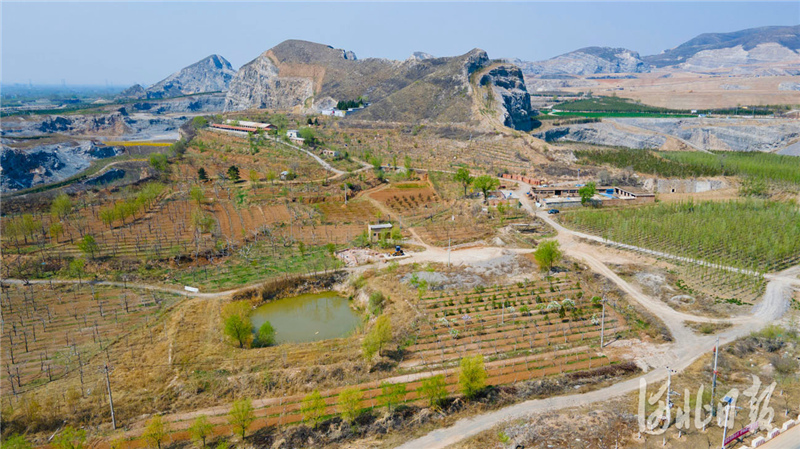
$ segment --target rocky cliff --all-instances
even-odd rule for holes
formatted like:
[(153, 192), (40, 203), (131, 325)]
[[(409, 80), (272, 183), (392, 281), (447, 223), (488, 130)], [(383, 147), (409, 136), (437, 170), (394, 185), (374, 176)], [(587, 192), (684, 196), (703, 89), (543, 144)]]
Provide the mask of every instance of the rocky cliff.
[(521, 70), (515, 66), (508, 64), (494, 67), (485, 72), (478, 81), (481, 86), (491, 86), (499, 104), (498, 109), (502, 115), (504, 125), (519, 130), (528, 131), (532, 129), (532, 122), (531, 98), (527, 91)]
[(754, 28), (727, 33), (708, 33), (702, 34), (676, 47), (655, 55), (643, 57), (645, 61), (656, 67), (674, 66), (684, 64), (692, 68), (696, 67), (707, 68), (727, 67), (746, 64), (800, 61), (800, 25), (794, 26), (775, 26)]
[(146, 89), (137, 84), (120, 93), (119, 97), (129, 99), (160, 99), (202, 93), (227, 91), (230, 82), (236, 72), (224, 57), (217, 55), (211, 55), (174, 73)]
[(162, 98), (208, 92), (226, 91), (231, 80), (236, 73), (229, 62), (224, 58), (218, 55), (211, 55), (173, 74), (161, 81), (146, 89), (148, 98)]
[(525, 75), (586, 75), (606, 73), (642, 73), (650, 71), (650, 66), (640, 56), (637, 52), (623, 48), (595, 47), (587, 47), (543, 61), (533, 62), (523, 61), (518, 59), (511, 62), (520, 67)]
[[(316, 43), (294, 40), (290, 40), (268, 50), (241, 68), (231, 82), (226, 99), (225, 110), (239, 110), (251, 108), (292, 109), (307, 111), (318, 111), (330, 107), (343, 100), (354, 100), (360, 97), (368, 98), (369, 106), (353, 115), (358, 119), (396, 121), (466, 122), (475, 119), (472, 115), (472, 98), (471, 75), (478, 70), (490, 66), (490, 60), (483, 50), (475, 49), (461, 56), (438, 58), (419, 53), (404, 61), (371, 58), (360, 60), (351, 52)], [(493, 84), (503, 100), (502, 105), (510, 126), (527, 126), (525, 116), (530, 114), (530, 102), (525, 102), (526, 88), (515, 79), (519, 73), (507, 68), (505, 73), (496, 72), (497, 83)]]

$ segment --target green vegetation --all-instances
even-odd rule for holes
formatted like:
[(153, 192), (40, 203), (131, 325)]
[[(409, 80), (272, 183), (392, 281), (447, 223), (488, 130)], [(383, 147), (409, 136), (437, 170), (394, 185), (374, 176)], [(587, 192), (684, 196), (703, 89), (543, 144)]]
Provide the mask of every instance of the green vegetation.
[(201, 448), (205, 448), (207, 438), (212, 435), (213, 425), (208, 421), (207, 416), (201, 415), (196, 418), (189, 430), (191, 439), (197, 443), (202, 443)]
[(313, 392), (305, 396), (302, 401), (300, 410), (304, 421), (308, 421), (315, 427), (325, 415), (326, 404), (317, 388)]
[(363, 392), (357, 387), (347, 387), (341, 391), (338, 397), (338, 406), (340, 414), (344, 420), (352, 423), (361, 413), (362, 409), (360, 405), (363, 396)]
[(32, 449), (32, 444), (28, 441), (24, 435), (15, 434), (5, 439), (2, 443), (2, 447), (8, 449)]
[(712, 154), (696, 152), (667, 152), (659, 153), (669, 160), (693, 166), (699, 169), (718, 169), (722, 175), (733, 175), (748, 176), (766, 180), (773, 183), (784, 184), (800, 184), (800, 158), (793, 156), (778, 155), (769, 153), (753, 152), (713, 152)]
[(793, 264), (800, 256), (800, 211), (795, 204), (755, 200), (719, 202), (682, 202), (612, 210), (578, 210), (565, 213), (562, 218), (567, 225), (619, 242), (748, 270), (763, 272), (779, 270)]
[(236, 301), (225, 305), (223, 309), (224, 334), (230, 338), (234, 342), (239, 345), (239, 348), (243, 348), (251, 343), (252, 339), (251, 327), (249, 319), (250, 307), (248, 301)]
[(584, 205), (591, 200), (596, 193), (597, 192), (595, 182), (590, 182), (585, 185), (579, 188), (578, 192), (580, 196), (581, 200), (581, 204)]
[(559, 104), (555, 108), (562, 111), (583, 112), (614, 113), (664, 114), (674, 114), (685, 113), (689, 111), (674, 110), (670, 109), (650, 106), (619, 97), (606, 96), (569, 101)]
[(461, 391), (467, 399), (472, 399), (482, 390), (486, 387), (486, 382), (488, 375), (485, 369), (483, 355), (478, 354), (474, 356), (462, 358), (460, 364), (459, 383)]
[[(58, 449), (83, 449), (86, 439), (86, 431), (83, 429), (76, 429), (71, 426), (66, 426), (53, 440), (53, 445)], [(143, 436), (147, 439), (147, 433), (149, 425)]]
[(259, 347), (264, 347), (273, 345), (275, 342), (275, 336), (276, 332), (275, 330), (269, 321), (265, 321), (261, 326), (258, 331), (255, 344)]
[(244, 398), (234, 402), (228, 416), (228, 421), (232, 428), (241, 434), (242, 441), (244, 440), (247, 430), (250, 425), (255, 419), (254, 410), (252, 402), (249, 398)]
[(384, 345), (390, 341), (392, 337), (392, 328), (390, 320), (387, 315), (383, 315), (378, 317), (373, 327), (365, 337), (362, 343), (362, 349), (365, 359), (370, 360), (376, 353), (379, 355)]
[(551, 271), (554, 265), (560, 261), (563, 255), (558, 241), (554, 240), (551, 240), (540, 243), (534, 252), (534, 258), (542, 271)]
[(381, 388), (380, 404), (384, 405), (390, 410), (399, 403), (403, 402), (407, 393), (407, 387), (405, 383), (391, 384), (387, 382), (382, 382), (380, 386)]
[(683, 178), (709, 176), (717, 176), (722, 174), (718, 167), (710, 166), (698, 166), (665, 158), (663, 154), (648, 150), (624, 149), (609, 149), (605, 150), (581, 150), (573, 151), (580, 164), (608, 165), (618, 168), (632, 168), (635, 172), (651, 174), (658, 176)]
[(161, 449), (161, 443), (168, 432), (165, 424), (162, 419), (161, 415), (154, 415), (149, 421), (142, 435), (143, 439), (150, 443), (150, 447), (154, 447), (158, 449)]
[(619, 168), (631, 168), (636, 172), (665, 177), (687, 178), (693, 177), (729, 176), (751, 177), (764, 180), (769, 183), (786, 184), (800, 184), (800, 158), (759, 152), (714, 152), (710, 153), (692, 152), (658, 152), (647, 150), (623, 149), (608, 149), (606, 150), (578, 150), (573, 152), (581, 164), (608, 165)]
[(467, 168), (461, 167), (463, 168), (459, 168), (453, 178), (458, 183), (462, 184), (464, 191), (464, 196), (468, 195), (467, 194), (467, 189), (474, 179), (470, 174), (470, 172)]
[(440, 407), (447, 397), (446, 383), (444, 375), (440, 374), (435, 376), (430, 377), (423, 380), (418, 390), (419, 395), (427, 399), (430, 407), (435, 408)]
[(484, 202), (488, 201), (488, 193), (498, 188), (499, 184), (499, 180), (493, 176), (487, 175), (481, 175), (474, 179), (472, 182), (474, 188), (479, 190), (483, 193)]
[(358, 108), (364, 105), (364, 100), (361, 96), (356, 100), (349, 100), (339, 101), (337, 104), (336, 109), (341, 110), (346, 110), (350, 108)]

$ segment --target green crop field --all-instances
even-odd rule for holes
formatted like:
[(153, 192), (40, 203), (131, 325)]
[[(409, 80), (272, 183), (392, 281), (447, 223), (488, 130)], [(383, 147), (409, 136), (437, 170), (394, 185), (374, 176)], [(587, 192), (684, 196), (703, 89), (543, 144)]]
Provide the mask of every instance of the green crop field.
[(755, 200), (748, 201), (659, 203), (654, 205), (635, 208), (596, 210), (592, 209), (572, 211), (563, 214), (562, 219), (565, 225), (614, 241), (733, 267), (761, 272), (777, 271), (797, 263), (800, 259), (800, 210), (795, 204)]
[(718, 170), (724, 175), (745, 175), (780, 183), (800, 184), (800, 158), (793, 156), (788, 156), (757, 152), (716, 152), (712, 154), (695, 152), (665, 152), (659, 154), (672, 161), (693, 166), (699, 170), (704, 169)]
[(621, 149), (580, 150), (573, 152), (581, 164), (607, 165), (619, 168), (632, 167), (634, 171), (658, 176), (682, 178), (708, 176), (741, 176), (757, 178), (777, 184), (800, 184), (800, 158), (759, 152), (715, 152), (711, 153), (691, 152), (659, 152), (647, 150)]

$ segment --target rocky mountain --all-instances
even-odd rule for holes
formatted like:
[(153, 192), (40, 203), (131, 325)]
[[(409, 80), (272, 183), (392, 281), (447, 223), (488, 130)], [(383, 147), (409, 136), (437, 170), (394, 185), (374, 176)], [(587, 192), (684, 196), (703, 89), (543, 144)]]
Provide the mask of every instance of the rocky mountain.
[(230, 82), (236, 72), (224, 57), (217, 55), (211, 55), (174, 73), (155, 84), (145, 89), (137, 84), (120, 93), (119, 97), (138, 99), (155, 99), (168, 98), (199, 93), (227, 91)]
[(544, 61), (530, 62), (517, 59), (510, 62), (520, 67), (525, 75), (540, 75), (544, 76), (563, 75), (586, 75), (606, 73), (642, 73), (650, 71), (650, 66), (640, 56), (637, 52), (623, 48), (597, 47), (586, 47)]
[(702, 34), (674, 48), (665, 51), (657, 55), (647, 56), (642, 59), (656, 67), (662, 67), (680, 65), (691, 67), (711, 68), (728, 67), (746, 64), (800, 61), (800, 25), (795, 26), (772, 26), (755, 28), (726, 33), (708, 33)]
[[(473, 74), (493, 66), (484, 50), (475, 49), (461, 56), (438, 58), (425, 54), (417, 54), (404, 61), (371, 58), (360, 60), (351, 52), (312, 42), (288, 40), (265, 52), (241, 68), (231, 82), (226, 99), (225, 110), (239, 110), (253, 108), (320, 110), (332, 107), (339, 101), (366, 97), (370, 103), (368, 107), (353, 114), (360, 119), (413, 122), (417, 121), (462, 122), (473, 120)], [(525, 118), (531, 114), (530, 102), (519, 101), (527, 94), (520, 72), (510, 68), (504, 75), (499, 72), (489, 77), (496, 80), (489, 88), (496, 92), (498, 113), (511, 118), (505, 121), (512, 126), (525, 127)], [(505, 81), (504, 76), (518, 79)]]

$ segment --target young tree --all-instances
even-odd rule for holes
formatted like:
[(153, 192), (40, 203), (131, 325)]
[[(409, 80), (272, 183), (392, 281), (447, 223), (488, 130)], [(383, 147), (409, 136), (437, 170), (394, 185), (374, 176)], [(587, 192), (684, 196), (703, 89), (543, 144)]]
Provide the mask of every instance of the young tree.
[(82, 429), (76, 429), (71, 426), (66, 426), (53, 440), (53, 445), (59, 449), (83, 449), (86, 439), (86, 431)]
[(230, 425), (236, 430), (241, 433), (242, 440), (244, 440), (247, 430), (250, 425), (255, 419), (254, 411), (252, 402), (248, 397), (234, 402), (230, 411), (228, 420)]
[(348, 387), (341, 391), (338, 397), (338, 405), (339, 411), (343, 419), (351, 423), (362, 413), (361, 401), (363, 394), (359, 388), (355, 387)]
[(224, 328), (224, 333), (242, 348), (249, 346), (252, 339), (251, 326), (249, 320), (250, 306), (247, 301), (238, 301), (227, 304), (224, 308), (223, 312)]
[(205, 199), (205, 195), (201, 187), (195, 185), (191, 187), (189, 194), (191, 199), (197, 202), (198, 208)]
[(275, 342), (275, 336), (276, 332), (275, 330), (269, 321), (265, 321), (260, 327), (258, 331), (257, 338), (257, 345), (260, 347), (272, 346)]
[(192, 440), (198, 443), (202, 443), (201, 448), (205, 448), (207, 438), (212, 434), (213, 425), (208, 421), (207, 416), (203, 415), (199, 415), (195, 420), (189, 430)]
[(227, 173), (228, 178), (235, 183), (239, 181), (240, 180), (240, 176), (239, 169), (236, 165), (233, 165), (228, 168)]
[(454, 181), (461, 183), (464, 189), (464, 196), (468, 195), (467, 194), (467, 189), (474, 179), (470, 174), (470, 172), (467, 168), (461, 167), (463, 168), (459, 168), (454, 176)]
[(163, 154), (158, 153), (154, 153), (150, 155), (149, 160), (150, 165), (155, 169), (161, 172), (165, 172), (167, 170), (168, 166), (167, 156)]
[(487, 175), (481, 175), (474, 179), (472, 183), (474, 187), (482, 192), (485, 203), (488, 199), (488, 193), (498, 188), (499, 186), (499, 180), (493, 176)]
[(167, 428), (160, 415), (154, 415), (149, 421), (142, 435), (143, 438), (150, 443), (151, 447), (156, 447), (157, 449), (161, 449), (161, 442), (167, 434)]
[(85, 272), (85, 260), (81, 259), (73, 259), (68, 266), (68, 271), (71, 276), (75, 276), (79, 277), (79, 283), (83, 282), (82, 281), (82, 277)]
[(303, 420), (311, 422), (314, 427), (316, 427), (317, 423), (321, 420), (325, 413), (326, 404), (319, 391), (316, 388), (313, 392), (303, 398), (301, 406), (301, 413), (303, 417)]
[(93, 259), (95, 254), (99, 251), (99, 246), (93, 236), (87, 233), (76, 245), (83, 253)]
[(584, 205), (591, 200), (596, 193), (596, 186), (594, 182), (590, 182), (585, 185), (579, 188), (578, 192), (581, 198), (581, 204)]
[(467, 399), (471, 399), (486, 386), (486, 381), (488, 376), (484, 366), (484, 362), (483, 355), (478, 354), (472, 357), (463, 357), (460, 363), (459, 383), (462, 392)]
[(195, 129), (199, 129), (206, 128), (208, 125), (208, 121), (205, 117), (199, 116), (195, 116), (192, 121), (192, 125)]
[(440, 375), (433, 376), (423, 380), (417, 391), (420, 396), (428, 399), (429, 405), (430, 407), (435, 408), (439, 407), (446, 398), (447, 396), (446, 384), (444, 375), (440, 374)]
[(534, 258), (542, 271), (548, 271), (552, 270), (553, 266), (560, 261), (563, 255), (558, 241), (554, 240), (551, 240), (540, 243), (534, 252)]
[(265, 179), (271, 183), (269, 184), (274, 184), (275, 179), (277, 179), (277, 176), (275, 172), (271, 170), (269, 170), (266, 174)]
[(68, 195), (64, 193), (57, 196), (53, 201), (51, 205), (50, 211), (52, 216), (60, 219), (64, 219), (72, 210), (72, 203)]
[(62, 223), (58, 221), (51, 222), (49, 229), (49, 233), (52, 241), (57, 242), (60, 235), (63, 235), (64, 229)]
[(253, 188), (255, 188), (257, 184), (260, 179), (260, 176), (258, 172), (254, 169), (250, 169), (248, 175), (249, 180), (251, 183)]
[(376, 352), (379, 356), (383, 346), (391, 340), (392, 336), (392, 328), (390, 320), (387, 315), (382, 315), (377, 319), (375, 324), (368, 334), (366, 335), (362, 344), (362, 349), (364, 357), (368, 360), (372, 359), (372, 358)]
[(384, 382), (380, 384), (381, 390), (380, 403), (385, 406), (390, 410), (395, 406), (403, 401), (407, 393), (407, 387), (405, 383), (401, 383), (391, 384), (387, 382)]
[(198, 180), (201, 181), (206, 181), (208, 180), (208, 176), (206, 171), (204, 167), (200, 167), (197, 172), (198, 174)]

